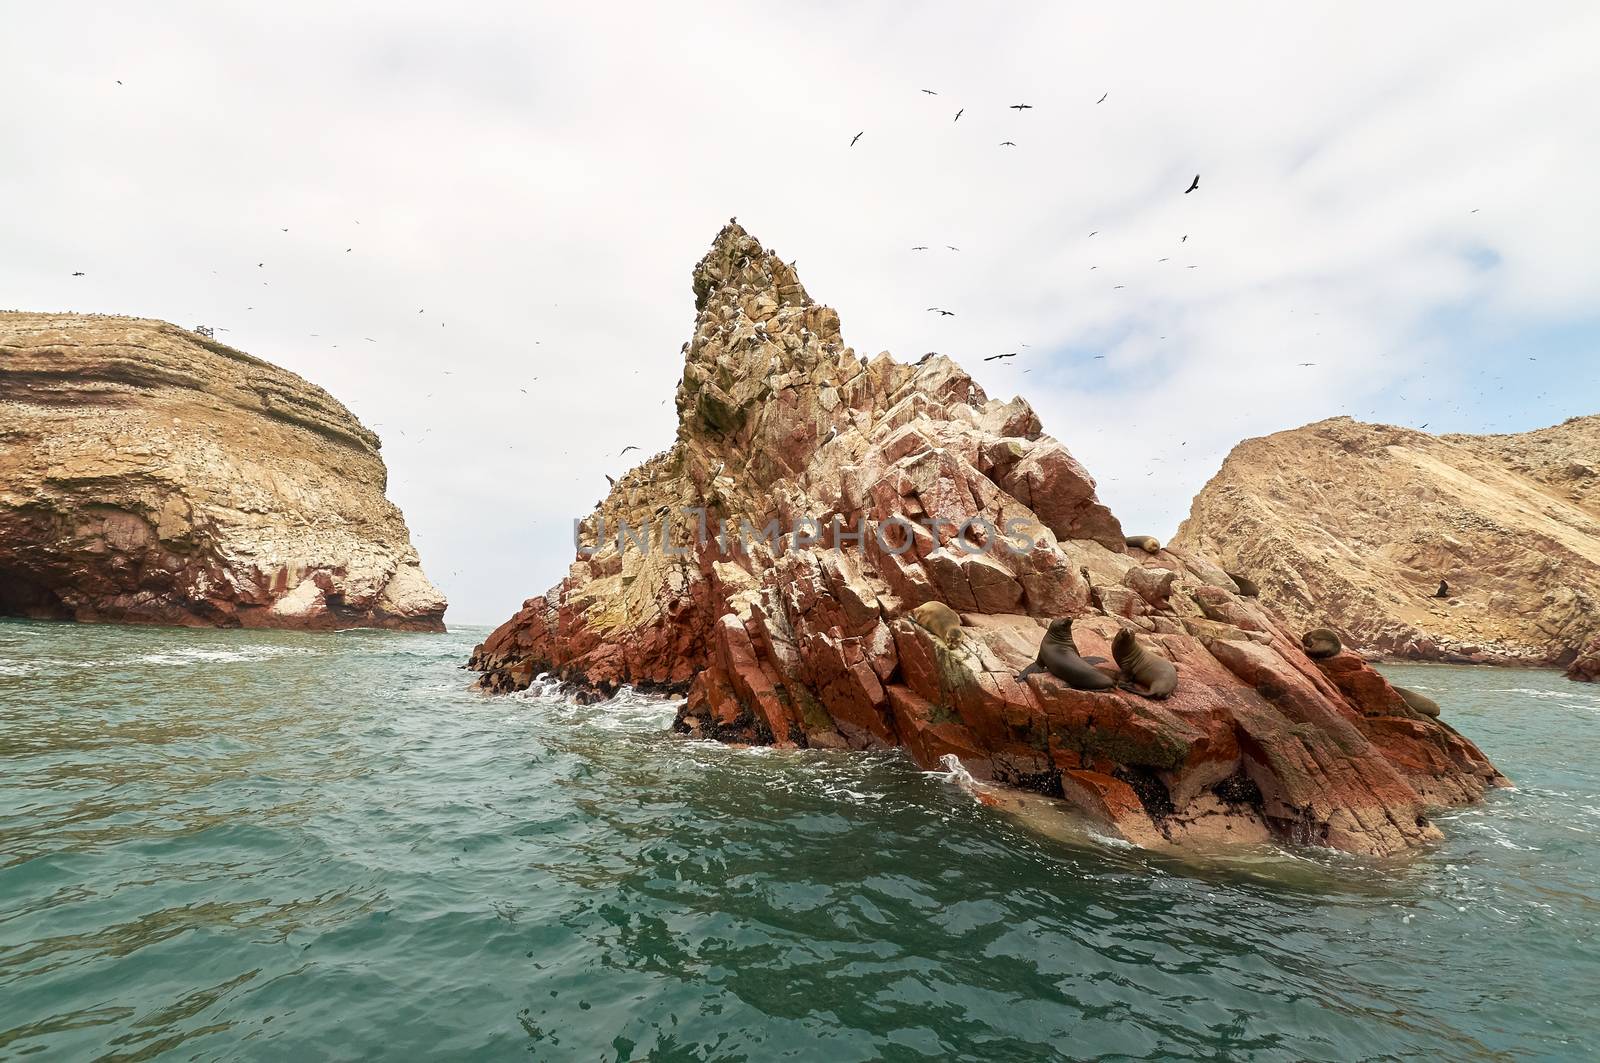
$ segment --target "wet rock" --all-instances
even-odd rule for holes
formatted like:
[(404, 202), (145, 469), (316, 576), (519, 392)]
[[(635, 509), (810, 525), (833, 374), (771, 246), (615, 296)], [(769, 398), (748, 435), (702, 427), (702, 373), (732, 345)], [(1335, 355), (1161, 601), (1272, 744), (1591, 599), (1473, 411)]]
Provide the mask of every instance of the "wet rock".
[[(677, 533), (681, 557), (609, 545), (496, 630), (471, 657), (486, 690), (516, 689), (533, 672), (550, 672), (581, 689), (608, 693), (624, 682), (683, 693), (678, 730), (732, 741), (863, 749), (897, 746), (930, 771), (954, 757), (973, 778), (1064, 803), (1141, 846), (1256, 842), (1269, 836), (1365, 853), (1396, 853), (1438, 838), (1425, 815), (1432, 806), (1470, 802), (1504, 780), (1470, 741), (1430, 720), (1416, 718), (1378, 673), (1354, 656), (1313, 663), (1278, 618), (1212, 563), (1189, 564), (1178, 550), (1128, 550), (1121, 526), (1095, 495), (1094, 481), (1019, 398), (998, 402), (942, 355), (904, 366), (884, 354), (864, 361), (842, 342), (837, 314), (812, 302), (791, 269), (736, 225), (727, 226), (693, 273), (697, 315), (677, 396), (680, 425), (674, 445), (624, 476), (584, 527), (635, 525), (663, 509), (703, 509), (708, 536)], [(1120, 689), (1079, 691), (1032, 666), (1048, 620), (1069, 616), (1083, 658), (1115, 678), (1111, 640), (1128, 625), (1179, 673), (1173, 694), (1157, 702)], [(959, 636), (941, 640), (910, 615), (925, 602), (941, 602), (960, 615)], [(718, 529), (769, 526), (769, 534), (718, 537)]]

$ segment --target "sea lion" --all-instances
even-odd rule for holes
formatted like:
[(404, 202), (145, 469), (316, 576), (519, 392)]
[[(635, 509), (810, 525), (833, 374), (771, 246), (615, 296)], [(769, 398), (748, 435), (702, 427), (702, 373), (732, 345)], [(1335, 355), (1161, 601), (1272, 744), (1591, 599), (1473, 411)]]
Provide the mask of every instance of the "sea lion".
[(1438, 718), (1440, 714), (1440, 707), (1435, 701), (1419, 693), (1397, 685), (1392, 685), (1393, 689), (1406, 703), (1414, 711), (1433, 718)]
[(950, 646), (954, 637), (960, 633), (961, 621), (957, 612), (943, 602), (930, 601), (918, 606), (910, 612), (910, 616), (915, 622), (930, 632), (943, 644)]
[(1130, 548), (1140, 548), (1151, 554), (1159, 552), (1161, 548), (1159, 541), (1152, 536), (1144, 535), (1142, 536), (1129, 536), (1125, 538), (1125, 545)]
[(1177, 671), (1173, 664), (1143, 645), (1131, 629), (1123, 628), (1112, 641), (1112, 654), (1121, 671), (1144, 689), (1125, 684), (1125, 688), (1152, 698), (1165, 698), (1173, 692), (1177, 683)]
[(1432, 597), (1442, 599), (1449, 597), (1449, 587), (1446, 580), (1441, 579), (1438, 588)]
[(1071, 618), (1053, 620), (1041, 642), (1034, 668), (1041, 667), (1057, 678), (1080, 690), (1103, 690), (1116, 686), (1113, 678), (1084, 660), (1079, 654), (1071, 635)]
[(1342, 650), (1342, 644), (1338, 635), (1328, 628), (1317, 628), (1304, 633), (1301, 640), (1303, 649), (1308, 656), (1314, 659), (1326, 659), (1338, 655)]
[(1259, 597), (1259, 587), (1250, 578), (1231, 572), (1226, 572), (1227, 576), (1234, 581), (1239, 590), (1240, 595), (1246, 597)]

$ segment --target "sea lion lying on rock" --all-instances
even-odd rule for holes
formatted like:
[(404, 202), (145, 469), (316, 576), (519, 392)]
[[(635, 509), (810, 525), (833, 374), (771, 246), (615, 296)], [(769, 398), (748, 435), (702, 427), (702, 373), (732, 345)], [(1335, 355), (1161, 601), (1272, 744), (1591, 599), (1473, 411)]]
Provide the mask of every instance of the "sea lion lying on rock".
[(1151, 698), (1165, 698), (1173, 692), (1177, 683), (1177, 671), (1173, 664), (1142, 644), (1131, 629), (1124, 628), (1117, 633), (1112, 642), (1112, 654), (1121, 671), (1139, 686), (1123, 683), (1124, 688)]
[(1239, 590), (1240, 595), (1246, 597), (1259, 597), (1259, 587), (1249, 578), (1233, 572), (1226, 572), (1227, 576), (1234, 581)]
[(1304, 633), (1301, 640), (1305, 653), (1313, 659), (1326, 659), (1338, 655), (1342, 650), (1342, 642), (1336, 633), (1326, 628), (1316, 628)]
[(1041, 668), (1076, 689), (1085, 690), (1103, 690), (1115, 687), (1115, 679), (1080, 657), (1071, 634), (1071, 618), (1053, 620), (1041, 642), (1036, 662), (1022, 673), (1024, 677)]
[(1440, 707), (1435, 701), (1419, 693), (1400, 686), (1391, 684), (1393, 689), (1405, 702), (1410, 708), (1419, 713), (1432, 718), (1438, 718), (1440, 714)]
[(1153, 554), (1159, 552), (1161, 548), (1159, 541), (1151, 536), (1145, 535), (1143, 536), (1130, 536), (1125, 538), (1125, 545), (1130, 548), (1139, 548)]
[(943, 602), (931, 601), (918, 606), (910, 612), (910, 616), (915, 622), (930, 632), (942, 643), (948, 647), (959, 633), (962, 625), (959, 615), (950, 607)]

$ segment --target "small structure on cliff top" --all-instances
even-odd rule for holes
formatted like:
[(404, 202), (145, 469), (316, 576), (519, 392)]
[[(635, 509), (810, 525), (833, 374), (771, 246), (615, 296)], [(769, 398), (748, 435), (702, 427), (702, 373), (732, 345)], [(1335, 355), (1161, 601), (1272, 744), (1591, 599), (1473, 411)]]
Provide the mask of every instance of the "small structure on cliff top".
[[(734, 741), (861, 749), (901, 746), (926, 769), (953, 755), (976, 778), (1061, 799), (1140, 845), (1288, 838), (1363, 853), (1395, 853), (1436, 839), (1429, 808), (1473, 802), (1504, 779), (1467, 738), (1410, 708), (1380, 674), (1350, 652), (1312, 662), (1278, 619), (1206, 559), (1168, 549), (1129, 550), (1122, 526), (1096, 496), (1094, 481), (1021, 399), (993, 400), (951, 360), (937, 355), (906, 366), (883, 354), (865, 363), (843, 341), (836, 312), (811, 300), (791, 267), (731, 223), (693, 271), (696, 318), (676, 401), (680, 424), (674, 445), (622, 478), (580, 529), (580, 553), (564, 580), (497, 629), (472, 655), (485, 690), (519, 690), (543, 672), (600, 696), (627, 684), (685, 695), (676, 726), (686, 734)], [(1049, 620), (1069, 616), (1082, 655), (1111, 659), (1110, 641), (1125, 628), (1177, 667), (1177, 690), (1158, 703), (1123, 690), (1077, 690), (1031, 665)], [(913, 607), (936, 600), (960, 613), (962, 637), (947, 645), (909, 617)], [(617, 533), (693, 511), (710, 531), (703, 535), (687, 517), (661, 541)], [(718, 532), (747, 526), (772, 532), (742, 538)]]

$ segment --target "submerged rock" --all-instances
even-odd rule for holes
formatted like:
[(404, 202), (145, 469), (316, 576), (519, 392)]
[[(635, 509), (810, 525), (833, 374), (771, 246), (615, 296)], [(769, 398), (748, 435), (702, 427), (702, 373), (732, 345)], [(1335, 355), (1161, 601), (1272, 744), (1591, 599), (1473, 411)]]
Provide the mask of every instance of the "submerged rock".
[[(685, 695), (676, 726), (689, 735), (733, 741), (860, 749), (900, 746), (929, 770), (955, 759), (974, 777), (1058, 798), (1139, 845), (1258, 840), (1269, 835), (1363, 853), (1395, 853), (1437, 838), (1426, 810), (1475, 800), (1504, 779), (1469, 740), (1411, 710), (1381, 675), (1352, 653), (1314, 663), (1280, 621), (1215, 566), (1171, 549), (1129, 551), (1122, 527), (1096, 496), (1094, 480), (1021, 400), (993, 401), (956, 364), (937, 354), (907, 366), (882, 353), (868, 362), (842, 343), (836, 312), (811, 300), (790, 267), (732, 223), (693, 272), (697, 317), (676, 399), (680, 425), (674, 445), (627, 474), (579, 529), (579, 555), (564, 580), (498, 628), (471, 656), (484, 690), (513, 691), (548, 672), (597, 697), (626, 684)], [(1177, 669), (1176, 690), (1158, 702), (1123, 689), (1077, 690), (1032, 665), (1049, 620), (1068, 616), (1083, 659), (1115, 675), (1110, 643), (1125, 628)], [(939, 638), (910, 614), (925, 602), (942, 602), (960, 615), (960, 637)], [(740, 540), (740, 525), (773, 533)]]
[(0, 616), (202, 625), (315, 629), (363, 626), (442, 631), (446, 601), (424, 575), (401, 513), (385, 496), (387, 476), (378, 438), (330, 395), (299, 377), (204, 336), (159, 321), (105, 316), (0, 313)]
[(1506, 435), (1444, 435), (1336, 418), (1240, 443), (1194, 501), (1172, 544), (1178, 549), (1208, 556), (1258, 588), (1262, 601), (1297, 627), (1331, 625), (1357, 652), (1390, 658), (1465, 663), (1567, 665), (1600, 624), (1600, 416), (1589, 415), (1536, 431)]

